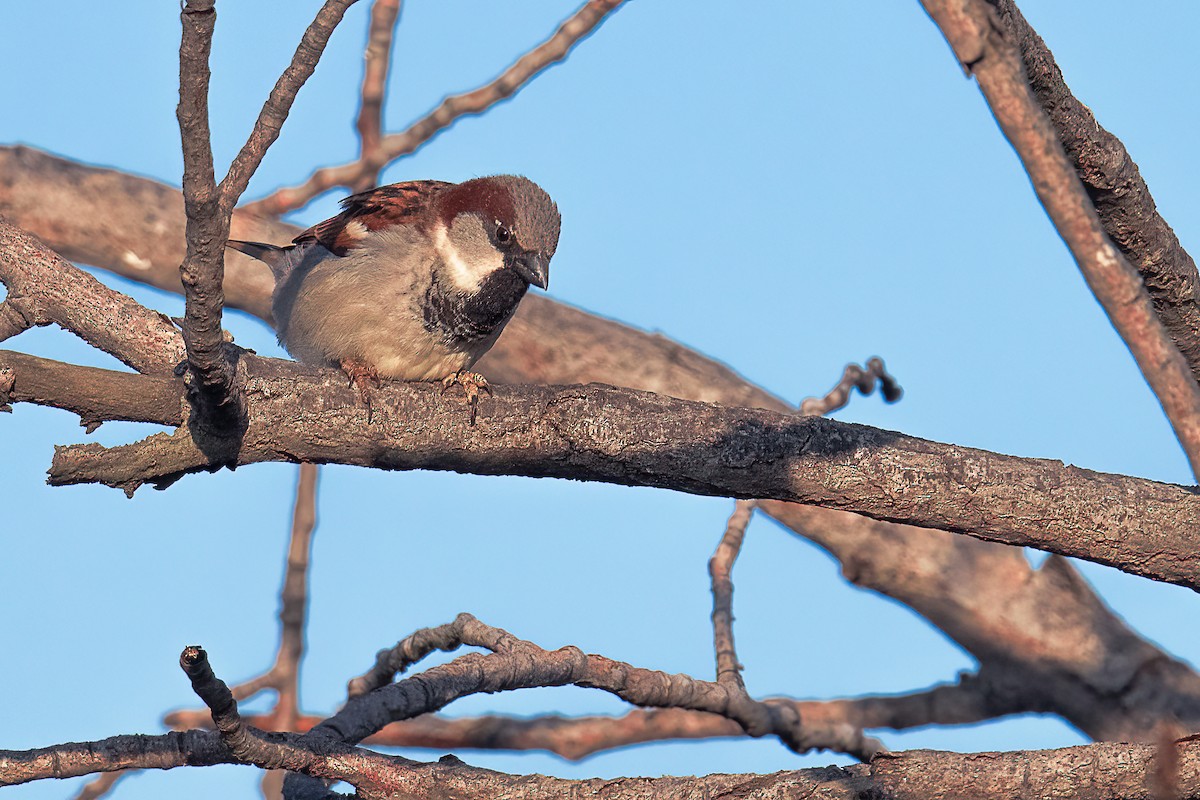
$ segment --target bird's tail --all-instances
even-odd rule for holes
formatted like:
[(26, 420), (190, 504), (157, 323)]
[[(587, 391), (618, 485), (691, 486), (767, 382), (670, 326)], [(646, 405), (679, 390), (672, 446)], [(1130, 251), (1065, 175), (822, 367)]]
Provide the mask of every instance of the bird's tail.
[(263, 243), (229, 239), (226, 246), (265, 263), (270, 267), (277, 280), (285, 273), (289, 271), (290, 265), (289, 254), (293, 246), (284, 247)]

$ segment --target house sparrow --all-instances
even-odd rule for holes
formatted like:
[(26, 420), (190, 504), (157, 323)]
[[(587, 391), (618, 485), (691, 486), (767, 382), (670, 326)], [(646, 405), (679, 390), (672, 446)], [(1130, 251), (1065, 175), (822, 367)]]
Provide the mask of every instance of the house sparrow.
[(344, 199), (342, 212), (302, 233), (287, 247), (230, 240), (228, 246), (269, 264), (277, 280), (271, 304), (280, 341), (293, 356), (306, 363), (341, 366), (369, 405), (368, 381), (377, 385), (380, 378), (404, 380), (442, 380), (445, 387), (461, 383), (472, 406), (472, 423), (479, 390), (490, 391), (483, 377), (467, 371), (495, 342), (530, 285), (547, 288), (549, 263), (559, 238), (560, 214), (546, 191), (522, 176), (483, 177), (458, 184), (436, 181), (414, 181), (382, 186)]

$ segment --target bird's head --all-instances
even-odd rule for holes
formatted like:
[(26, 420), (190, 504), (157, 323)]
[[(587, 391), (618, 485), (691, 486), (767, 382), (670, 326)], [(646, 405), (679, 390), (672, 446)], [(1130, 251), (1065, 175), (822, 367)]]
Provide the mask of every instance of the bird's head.
[(560, 230), (560, 217), (557, 207), (546, 192), (525, 177), (504, 175), (474, 179), (448, 188), (437, 195), (431, 217), (431, 237), (451, 280), (458, 289), (468, 293), (477, 290), (488, 276), (500, 269), (511, 270), (527, 283), (545, 289), (548, 284), (549, 263), (556, 249)]

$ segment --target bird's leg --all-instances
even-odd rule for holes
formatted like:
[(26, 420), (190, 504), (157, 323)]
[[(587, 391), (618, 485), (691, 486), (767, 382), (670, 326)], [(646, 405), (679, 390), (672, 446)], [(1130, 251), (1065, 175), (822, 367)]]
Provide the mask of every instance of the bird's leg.
[(354, 359), (347, 359), (339, 362), (342, 370), (350, 380), (350, 386), (357, 389), (360, 399), (368, 411), (368, 425), (371, 421), (372, 406), (371, 401), (371, 390), (380, 388), (380, 376), (374, 368), (364, 362)]
[(476, 418), (478, 399), (481, 390), (491, 396), (492, 391), (486, 379), (480, 374), (464, 370), (460, 370), (442, 379), (443, 394), (453, 385), (458, 384), (462, 386), (466, 395), (466, 399), (470, 406), (470, 415), (469, 424), (474, 425)]

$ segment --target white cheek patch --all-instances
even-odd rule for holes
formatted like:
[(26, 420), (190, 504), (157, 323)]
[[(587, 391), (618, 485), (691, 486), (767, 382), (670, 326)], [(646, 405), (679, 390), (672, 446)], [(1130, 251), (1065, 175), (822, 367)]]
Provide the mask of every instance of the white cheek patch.
[(495, 264), (485, 263), (473, 265), (467, 261), (457, 247), (450, 241), (447, 229), (441, 225), (434, 229), (433, 240), (434, 248), (440, 259), (446, 267), (446, 271), (455, 287), (466, 292), (474, 292), (479, 289), (483, 279), (487, 274), (502, 265), (503, 261), (499, 253), (496, 253)]

